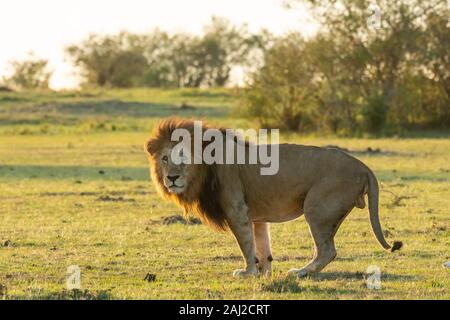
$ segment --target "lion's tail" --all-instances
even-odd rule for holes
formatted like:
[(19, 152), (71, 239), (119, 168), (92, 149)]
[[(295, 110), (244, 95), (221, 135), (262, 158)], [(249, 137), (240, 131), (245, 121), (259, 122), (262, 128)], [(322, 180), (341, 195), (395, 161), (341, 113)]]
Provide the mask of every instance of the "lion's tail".
[(378, 207), (379, 199), (379, 192), (378, 181), (373, 173), (369, 168), (368, 179), (368, 195), (369, 215), (372, 229), (379, 243), (387, 250), (393, 252), (400, 249), (403, 244), (401, 241), (394, 241), (392, 246), (388, 244), (384, 237), (381, 226), (379, 218), (379, 211)]

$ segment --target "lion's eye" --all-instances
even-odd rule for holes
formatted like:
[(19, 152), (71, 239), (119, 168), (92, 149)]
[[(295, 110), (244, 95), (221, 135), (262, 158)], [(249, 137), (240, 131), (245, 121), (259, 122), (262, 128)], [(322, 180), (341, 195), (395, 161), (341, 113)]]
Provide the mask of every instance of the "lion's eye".
[(163, 156), (162, 159), (163, 162), (167, 163), (168, 161), (168, 156)]

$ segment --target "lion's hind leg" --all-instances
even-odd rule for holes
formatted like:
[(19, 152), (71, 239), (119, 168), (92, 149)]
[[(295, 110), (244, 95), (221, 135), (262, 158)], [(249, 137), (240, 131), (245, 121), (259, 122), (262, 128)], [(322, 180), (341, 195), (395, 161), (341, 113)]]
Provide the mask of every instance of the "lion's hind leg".
[(300, 269), (290, 269), (288, 273), (301, 277), (320, 272), (324, 268), (335, 258), (337, 253), (335, 248), (334, 239), (334, 232), (330, 226), (324, 228), (313, 224), (314, 225), (310, 225), (310, 231), (314, 239), (315, 246), (314, 249), (314, 254), (313, 258), (307, 265)]
[(300, 269), (291, 269), (289, 273), (300, 277), (320, 272), (324, 268), (335, 258), (337, 254), (334, 241), (334, 237), (339, 227), (345, 218), (354, 206), (354, 198), (349, 197), (348, 201), (339, 197), (334, 196), (330, 193), (325, 197), (323, 192), (316, 192), (308, 195), (305, 201), (305, 218), (309, 226), (312, 237), (314, 241), (314, 254), (313, 258), (307, 265)]
[(269, 228), (269, 224), (262, 222), (254, 222), (253, 224), (254, 234), (256, 249), (257, 262), (258, 266), (259, 274), (265, 276), (271, 276), (272, 272), (272, 263), (271, 244)]

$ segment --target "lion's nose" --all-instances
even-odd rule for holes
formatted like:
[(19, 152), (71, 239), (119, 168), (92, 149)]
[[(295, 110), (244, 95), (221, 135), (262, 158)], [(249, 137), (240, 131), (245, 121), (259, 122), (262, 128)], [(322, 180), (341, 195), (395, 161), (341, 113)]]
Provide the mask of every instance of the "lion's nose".
[(176, 183), (175, 182), (180, 176), (178, 175), (174, 175), (176, 176), (167, 176), (167, 177), (172, 183)]

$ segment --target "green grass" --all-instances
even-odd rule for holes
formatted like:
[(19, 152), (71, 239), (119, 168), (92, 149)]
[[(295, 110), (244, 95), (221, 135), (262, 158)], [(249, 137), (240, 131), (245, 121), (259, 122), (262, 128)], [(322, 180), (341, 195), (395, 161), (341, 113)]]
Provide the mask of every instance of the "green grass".
[[(124, 131), (141, 131), (146, 130), (153, 126), (156, 120), (169, 116), (206, 118), (213, 121), (225, 118), (231, 106), (235, 105), (235, 100), (230, 89), (216, 89), (212, 90), (190, 89), (175, 90), (171, 89), (125, 89), (108, 91), (94, 90), (82, 92), (37, 92), (15, 93), (0, 93), (0, 134), (7, 135), (31, 135), (73, 133), (86, 133)], [(181, 107), (186, 104), (188, 108)]]
[[(437, 137), (404, 139), (354, 139), (307, 137), (295, 134), (282, 134), (283, 141), (319, 145), (336, 145), (350, 149), (374, 170), (381, 183), (381, 219), (388, 240), (401, 239), (406, 245), (399, 253), (391, 254), (383, 251), (371, 233), (367, 210), (354, 210), (343, 224), (336, 237), (338, 256), (320, 275), (300, 280), (285, 277), (287, 270), (307, 264), (312, 254), (312, 243), (304, 217), (288, 223), (271, 225), (274, 257), (274, 274), (272, 279), (236, 279), (231, 276), (233, 270), (242, 267), (240, 252), (231, 235), (217, 233), (198, 223), (183, 224), (166, 218), (181, 213), (177, 207), (160, 199), (150, 181), (143, 145), (150, 129), (159, 118), (173, 114), (186, 117), (206, 117), (214, 122), (230, 126), (250, 126), (249, 122), (228, 116), (228, 109), (236, 103), (229, 90), (135, 90), (50, 93), (0, 93), (0, 299), (303, 299), (450, 299), (450, 269), (443, 268), (443, 263), (450, 260), (450, 139)], [(366, 286), (365, 273), (370, 264), (381, 267), (382, 290), (369, 290)], [(67, 268), (72, 265), (81, 266), (81, 291), (66, 291)], [(196, 108), (183, 111), (178, 108), (184, 102)], [(380, 153), (366, 153), (367, 147), (380, 148)], [(148, 273), (156, 275), (155, 281), (144, 281)]]

